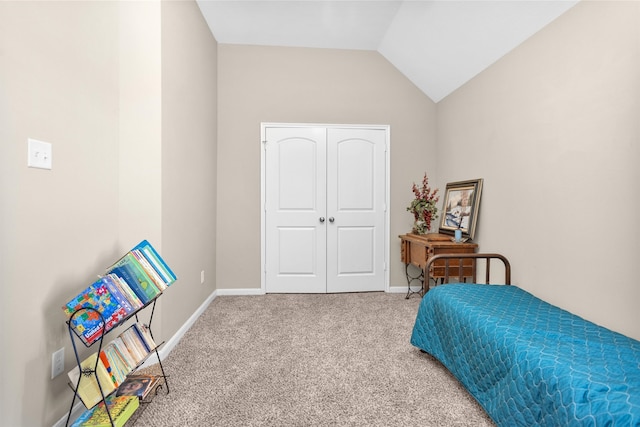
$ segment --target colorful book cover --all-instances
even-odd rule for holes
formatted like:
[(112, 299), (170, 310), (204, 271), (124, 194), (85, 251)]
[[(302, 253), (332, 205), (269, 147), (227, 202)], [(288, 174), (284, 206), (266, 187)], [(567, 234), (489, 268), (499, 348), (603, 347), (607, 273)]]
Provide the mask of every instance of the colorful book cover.
[[(139, 399), (135, 396), (109, 396), (105, 401), (96, 406), (92, 409), (85, 412), (72, 424), (72, 427), (112, 427), (111, 420), (113, 420), (113, 425), (117, 427), (122, 427), (139, 407)], [(106, 402), (109, 412), (104, 408)]]
[(125, 310), (127, 314), (133, 313), (134, 308), (111, 276), (105, 276), (101, 278), (103, 282), (107, 287), (112, 296), (115, 297), (118, 302)]
[(117, 351), (114, 346), (109, 343), (103, 350), (109, 362), (112, 374), (115, 378), (118, 385), (122, 383), (126, 378), (127, 374), (131, 373), (131, 370), (126, 364)]
[(76, 311), (75, 307), (78, 306), (82, 307), (86, 304), (92, 304), (89, 306), (93, 306), (97, 303), (94, 286), (92, 284), (81, 292), (64, 306), (62, 308), (66, 316), (69, 317)]
[(141, 251), (137, 249), (130, 251), (135, 257), (138, 262), (144, 270), (153, 281), (158, 288), (162, 291), (166, 290), (168, 286), (167, 284), (161, 276), (152, 265), (148, 262), (147, 258), (143, 255)]
[(109, 272), (114, 273), (123, 278), (136, 294), (145, 304), (154, 299), (160, 292), (150, 278), (144, 272), (135, 259), (135, 257), (129, 252), (110, 268)]
[(143, 304), (147, 304), (151, 300), (149, 297), (140, 287), (132, 272), (124, 266), (121, 267), (117, 266), (113, 266), (109, 271), (110, 274), (114, 274), (118, 276), (134, 293)]
[(133, 290), (129, 286), (123, 278), (113, 273), (108, 275), (113, 279), (114, 283), (118, 286), (121, 291), (127, 298), (131, 305), (136, 309), (140, 308), (144, 306), (144, 304)]
[(150, 375), (131, 375), (121, 384), (116, 393), (117, 396), (136, 396), (141, 399), (145, 399), (149, 394), (158, 384), (161, 377)]
[(145, 270), (132, 252), (128, 252), (121, 261), (121, 263), (125, 264), (132, 269), (139, 283), (145, 284), (152, 289), (154, 296), (162, 292), (158, 288), (153, 280)]
[(83, 308), (91, 308), (94, 310), (82, 310), (70, 319), (70, 323), (73, 329), (89, 344), (95, 342), (102, 334), (103, 328), (108, 331), (124, 319), (127, 315), (126, 311), (109, 291), (102, 279), (99, 279), (91, 285), (61, 308), (69, 318), (77, 311)]
[(158, 253), (155, 249), (147, 240), (144, 240), (133, 248), (140, 250), (147, 259), (160, 275), (162, 275), (168, 285), (172, 284), (177, 278), (177, 277), (164, 260)]
[(104, 350), (101, 350), (99, 357), (107, 372), (108, 373), (111, 380), (115, 387), (118, 387), (120, 383), (116, 377), (114, 370), (112, 367)]

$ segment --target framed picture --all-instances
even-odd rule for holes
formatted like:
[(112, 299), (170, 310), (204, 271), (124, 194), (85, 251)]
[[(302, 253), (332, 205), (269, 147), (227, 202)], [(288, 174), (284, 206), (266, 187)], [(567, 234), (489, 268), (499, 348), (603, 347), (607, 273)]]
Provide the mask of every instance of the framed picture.
[(447, 183), (442, 210), (440, 214), (440, 222), (439, 233), (454, 235), (456, 229), (461, 229), (462, 235), (470, 239), (474, 238), (481, 196), (483, 180), (481, 179), (472, 180)]

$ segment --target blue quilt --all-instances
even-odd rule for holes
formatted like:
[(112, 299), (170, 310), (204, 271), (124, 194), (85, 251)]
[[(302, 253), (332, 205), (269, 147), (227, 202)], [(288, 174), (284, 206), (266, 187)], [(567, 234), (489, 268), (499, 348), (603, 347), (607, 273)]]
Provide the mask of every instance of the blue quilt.
[(498, 426), (640, 426), (640, 342), (597, 325), (543, 301), (515, 286), (467, 284), (446, 284), (430, 290), (421, 301), (411, 339), (412, 344), (437, 358), (467, 388)]

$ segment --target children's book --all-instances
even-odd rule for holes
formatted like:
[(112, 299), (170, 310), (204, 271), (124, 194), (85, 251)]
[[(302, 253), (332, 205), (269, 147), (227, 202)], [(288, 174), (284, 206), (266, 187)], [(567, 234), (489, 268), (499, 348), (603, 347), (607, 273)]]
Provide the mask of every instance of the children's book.
[(77, 393), (81, 400), (87, 408), (92, 408), (105, 397), (114, 391), (116, 387), (109, 373), (100, 359), (97, 352), (91, 355), (82, 362), (80, 368), (77, 366), (67, 373), (72, 387)]
[(166, 263), (164, 260), (155, 249), (147, 240), (144, 240), (137, 245), (132, 249), (138, 250), (145, 256), (150, 263), (163, 278), (165, 282), (169, 285), (173, 283), (178, 278), (175, 274)]
[[(70, 325), (76, 332), (86, 343), (90, 344), (99, 339), (102, 334), (103, 330), (108, 331), (120, 322), (128, 315), (125, 309), (110, 292), (108, 288), (101, 278), (100, 278), (61, 308), (70, 319)], [(89, 308), (92, 310), (79, 310), (83, 308)]]
[(108, 270), (108, 273), (114, 273), (123, 278), (126, 282), (136, 294), (145, 304), (154, 299), (160, 292), (160, 291), (149, 277), (144, 271), (132, 253), (128, 252)]
[(136, 359), (132, 356), (127, 347), (124, 341), (121, 336), (118, 336), (109, 344), (114, 346), (120, 356), (124, 361), (129, 368), (129, 372), (130, 371), (137, 367), (137, 363)]
[(119, 353), (116, 347), (112, 343), (108, 343), (102, 351), (105, 355), (109, 363), (111, 370), (111, 375), (115, 377), (115, 382), (118, 386), (125, 380), (127, 375), (131, 372), (132, 368), (129, 366), (127, 364)]
[(100, 359), (106, 370), (109, 375), (110, 378), (116, 388), (120, 385), (121, 381), (116, 377), (116, 373), (115, 372), (114, 367), (112, 367), (110, 362), (105, 351), (106, 350), (101, 350), (99, 355)]
[(143, 400), (147, 398), (151, 391), (155, 389), (159, 382), (161, 377), (150, 375), (144, 375), (129, 375), (125, 381), (121, 384), (116, 393), (117, 396), (136, 396)]
[(115, 274), (110, 274), (108, 275), (119, 288), (128, 300), (129, 302), (136, 310), (144, 306), (144, 304), (136, 294), (129, 286), (123, 278)]
[(152, 336), (150, 329), (145, 325), (141, 323), (137, 323), (133, 325), (135, 326), (140, 336), (149, 352), (153, 351), (157, 346)]
[(120, 336), (126, 347), (129, 353), (135, 361), (136, 365), (140, 364), (144, 360), (148, 353), (143, 347), (143, 345), (140, 341), (137, 334), (132, 326), (123, 332)]
[(132, 313), (135, 309), (131, 304), (128, 299), (125, 295), (116, 281), (112, 276), (108, 275), (103, 277), (102, 278), (102, 282), (106, 285), (108, 289), (111, 294), (125, 310), (127, 314)]
[(167, 289), (168, 285), (157, 271), (149, 262), (139, 249), (135, 249), (130, 252), (133, 254), (140, 265), (151, 279), (159, 290), (163, 291)]
[[(105, 401), (99, 404), (92, 409), (85, 412), (72, 424), (72, 427), (112, 427), (111, 420), (113, 420), (113, 425), (117, 427), (123, 427), (139, 406), (139, 399), (134, 396), (109, 396)], [(105, 402), (106, 402), (109, 412), (108, 414), (105, 408)]]

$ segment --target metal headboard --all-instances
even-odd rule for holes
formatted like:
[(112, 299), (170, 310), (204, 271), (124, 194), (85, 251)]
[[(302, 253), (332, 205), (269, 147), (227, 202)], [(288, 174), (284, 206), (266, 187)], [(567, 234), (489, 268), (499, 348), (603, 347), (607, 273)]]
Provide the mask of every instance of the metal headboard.
[[(473, 282), (476, 283), (476, 272), (477, 265), (476, 260), (481, 259), (486, 259), (485, 276), (485, 284), (490, 284), (490, 267), (492, 259), (498, 259), (503, 263), (505, 271), (505, 277), (504, 284), (511, 285), (511, 269), (510, 264), (506, 257), (500, 254), (494, 253), (474, 253), (470, 254), (439, 254), (429, 258), (425, 268), (425, 273), (428, 279), (429, 272), (436, 261), (440, 260), (444, 260), (444, 273), (443, 283), (449, 283), (449, 277), (457, 277), (461, 282), (465, 276), (463, 269), (469, 269), (468, 265), (459, 261), (457, 266), (450, 266), (450, 260), (459, 260), (467, 258), (474, 259), (471, 267), (472, 271)], [(454, 274), (449, 274), (451, 269)]]

